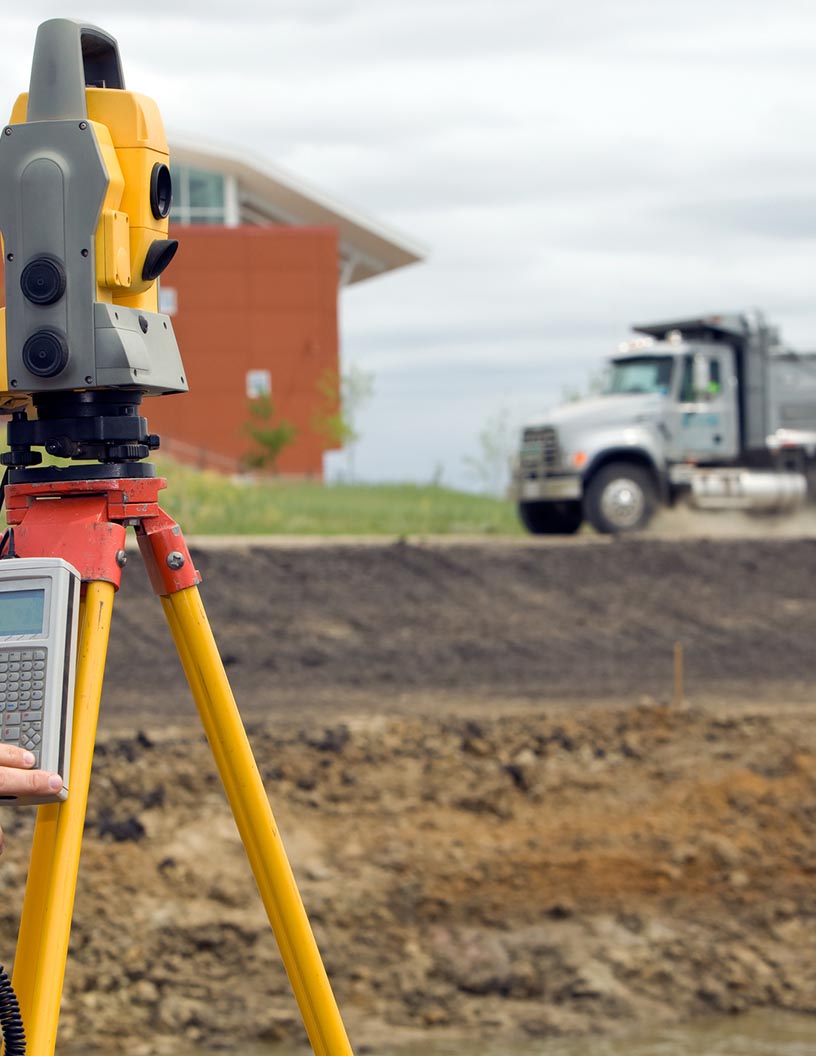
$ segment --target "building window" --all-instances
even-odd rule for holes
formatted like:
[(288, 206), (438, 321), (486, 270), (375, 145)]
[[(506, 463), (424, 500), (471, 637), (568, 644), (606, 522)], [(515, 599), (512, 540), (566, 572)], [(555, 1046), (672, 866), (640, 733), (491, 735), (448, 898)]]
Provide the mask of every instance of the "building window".
[(173, 191), (173, 202), (170, 219), (177, 224), (213, 224), (222, 225), (226, 222), (224, 176), (220, 173), (203, 170), (184, 165), (173, 165), (172, 169)]
[(271, 371), (263, 369), (250, 370), (246, 374), (246, 392), (249, 399), (259, 399), (271, 397), (272, 386), (271, 383)]
[(158, 294), (158, 301), (159, 313), (173, 316), (177, 315), (178, 309), (178, 295), (176, 287), (163, 286), (160, 282)]

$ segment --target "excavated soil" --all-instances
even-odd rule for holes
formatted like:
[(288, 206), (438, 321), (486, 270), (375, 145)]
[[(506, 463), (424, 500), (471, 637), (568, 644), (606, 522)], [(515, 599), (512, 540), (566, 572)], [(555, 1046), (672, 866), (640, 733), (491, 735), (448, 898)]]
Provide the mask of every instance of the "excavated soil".
[[(816, 540), (639, 540), (615, 542), (196, 547), (204, 600), (356, 1052), (380, 1052), (398, 1041), (493, 1038), (510, 1042), (767, 1007), (816, 1012), (816, 730), (813, 720)], [(61, 1052), (183, 1053), (186, 1044), (244, 1051), (255, 1042), (304, 1042), (301, 1023), (161, 616), (135, 559), (117, 601), (61, 1024)], [(2, 818), (8, 845), (0, 874), (0, 952), (11, 959), (33, 812), (8, 808)], [(671, 702), (674, 642), (684, 646), (686, 679), (684, 703)]]

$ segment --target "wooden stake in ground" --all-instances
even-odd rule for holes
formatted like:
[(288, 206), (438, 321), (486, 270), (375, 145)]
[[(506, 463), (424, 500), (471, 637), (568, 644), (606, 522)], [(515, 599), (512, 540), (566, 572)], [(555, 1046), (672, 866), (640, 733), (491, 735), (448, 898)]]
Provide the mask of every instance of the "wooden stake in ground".
[(682, 705), (684, 701), (684, 655), (682, 642), (678, 641), (674, 643), (673, 654), (673, 706), (678, 707)]

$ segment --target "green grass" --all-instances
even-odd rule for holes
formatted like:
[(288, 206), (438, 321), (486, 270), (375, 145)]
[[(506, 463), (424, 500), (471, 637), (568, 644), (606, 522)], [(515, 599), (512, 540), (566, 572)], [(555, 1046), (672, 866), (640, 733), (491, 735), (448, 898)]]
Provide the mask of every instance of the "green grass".
[(513, 504), (490, 497), (473, 495), (434, 485), (400, 485), (326, 484), (273, 480), (237, 481), (209, 472), (190, 469), (165, 459), (156, 459), (157, 472), (168, 479), (168, 488), (159, 496), (163, 508), (177, 520), (186, 534), (223, 534), (414, 535), (455, 533), (521, 534)]

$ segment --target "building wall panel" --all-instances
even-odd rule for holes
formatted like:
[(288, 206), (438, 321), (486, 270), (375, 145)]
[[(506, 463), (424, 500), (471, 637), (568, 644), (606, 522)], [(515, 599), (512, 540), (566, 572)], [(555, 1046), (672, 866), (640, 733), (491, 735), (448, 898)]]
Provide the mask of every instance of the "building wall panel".
[(291, 422), (297, 430), (294, 442), (281, 453), (277, 467), (279, 473), (322, 477), (323, 453), (333, 445), (315, 428), (316, 420), (330, 409), (320, 390), (327, 378), (336, 390), (338, 375), (338, 248), (334, 228), (284, 227), (219, 228), (203, 226), (180, 227), (171, 232), (181, 244), (162, 284), (176, 291), (178, 310), (173, 322), (190, 386), (189, 394), (145, 399), (144, 408), (152, 430), (162, 435), (164, 449), (214, 467), (236, 468), (252, 446), (245, 427), (251, 419), (246, 388), (248, 370), (268, 370), (271, 375), (273, 404), (277, 416)]

